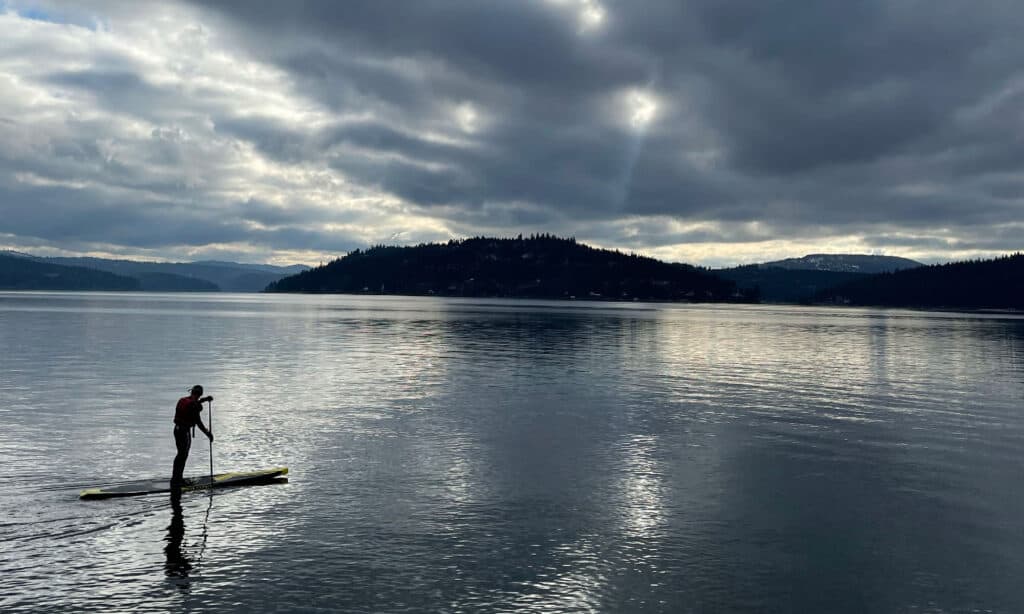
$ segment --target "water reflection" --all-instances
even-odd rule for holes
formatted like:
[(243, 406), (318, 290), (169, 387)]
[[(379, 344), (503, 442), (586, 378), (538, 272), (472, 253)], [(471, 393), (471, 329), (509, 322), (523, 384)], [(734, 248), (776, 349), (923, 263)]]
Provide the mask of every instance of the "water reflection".
[[(42, 531), (0, 561), (27, 611), (141, 609), (224, 611), (832, 611), (1024, 611), (1023, 573), (1024, 451), (1024, 319), (888, 311), (799, 308), (667, 306), (623, 310), (594, 305), (369, 297), (60, 297), (61, 314), (35, 309), (32, 299), (0, 296), (0, 348), (0, 415), (18, 415), (0, 433), (0, 453), (22, 485), (0, 493), (0, 508)], [(106, 473), (167, 472), (166, 391), (192, 382), (197, 371), (230, 402), (218, 407), (218, 466), (249, 468), (289, 464), (299, 477), (286, 489), (249, 489), (219, 495), (217, 520), (232, 530), (208, 532), (201, 498), (171, 499), (170, 524), (163, 498), (87, 506), (54, 498), (45, 512), (23, 512), (40, 494), (17, 498), (26, 485), (67, 471), (66, 480), (94, 481), (97, 447), (107, 446)], [(129, 408), (107, 395), (112, 380), (129, 390)], [(176, 343), (182, 334), (205, 339), (201, 348)], [(51, 530), (71, 523), (92, 527), (88, 532)]]
[(201, 537), (197, 544), (189, 545), (185, 542), (186, 527), (181, 499), (182, 495), (181, 491), (171, 491), (170, 498), (172, 515), (170, 523), (167, 528), (166, 544), (164, 551), (166, 556), (165, 573), (169, 580), (183, 592), (188, 592), (191, 587), (191, 575), (202, 560), (206, 547), (208, 536), (209, 515), (212, 508), (213, 497), (212, 493), (207, 496), (208, 506), (202, 522)]

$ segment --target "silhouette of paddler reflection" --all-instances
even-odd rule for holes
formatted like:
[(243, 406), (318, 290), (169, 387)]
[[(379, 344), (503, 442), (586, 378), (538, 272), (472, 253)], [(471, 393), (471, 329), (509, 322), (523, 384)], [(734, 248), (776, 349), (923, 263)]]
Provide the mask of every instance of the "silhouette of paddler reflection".
[(171, 501), (172, 517), (167, 529), (167, 533), (165, 550), (166, 558), (165, 570), (168, 577), (186, 579), (181, 585), (187, 591), (189, 573), (193, 566), (191, 561), (186, 554), (182, 547), (185, 533), (185, 527), (180, 490), (172, 490), (171, 495)]
[(172, 489), (170, 497), (172, 514), (170, 523), (167, 529), (165, 552), (166, 556), (165, 571), (166, 575), (176, 583), (182, 590), (187, 591), (190, 587), (190, 572), (202, 562), (208, 536), (209, 519), (213, 501), (212, 493), (207, 497), (208, 505), (200, 534), (201, 538), (198, 545), (193, 544), (191, 548), (185, 543), (185, 524), (180, 489)]

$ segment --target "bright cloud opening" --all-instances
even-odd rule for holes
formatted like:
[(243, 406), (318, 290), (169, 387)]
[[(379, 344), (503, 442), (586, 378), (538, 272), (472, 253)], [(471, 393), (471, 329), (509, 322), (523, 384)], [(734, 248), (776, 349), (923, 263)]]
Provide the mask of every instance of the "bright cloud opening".
[(607, 22), (607, 11), (603, 5), (595, 0), (548, 0), (549, 3), (563, 9), (568, 13), (568, 17), (575, 20), (580, 34), (590, 33), (599, 29)]
[(657, 98), (651, 93), (647, 91), (639, 89), (634, 89), (626, 93), (626, 101), (628, 120), (631, 127), (636, 130), (644, 130), (656, 119), (659, 106)]
[(474, 106), (468, 102), (464, 102), (456, 107), (454, 111), (455, 120), (461, 130), (467, 133), (475, 133), (480, 127), (480, 115)]
[(600, 4), (592, 0), (581, 0), (578, 16), (579, 26), (581, 32), (587, 32), (595, 30), (601, 27), (605, 22), (607, 15), (606, 9)]

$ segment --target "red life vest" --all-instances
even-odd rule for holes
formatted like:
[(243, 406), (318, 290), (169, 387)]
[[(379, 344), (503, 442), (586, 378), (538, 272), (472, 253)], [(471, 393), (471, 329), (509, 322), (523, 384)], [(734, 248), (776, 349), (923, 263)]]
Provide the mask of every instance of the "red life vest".
[(174, 423), (182, 426), (189, 427), (193, 426), (199, 422), (199, 414), (202, 409), (201, 403), (197, 400), (190, 396), (180, 398), (177, 404), (175, 412)]

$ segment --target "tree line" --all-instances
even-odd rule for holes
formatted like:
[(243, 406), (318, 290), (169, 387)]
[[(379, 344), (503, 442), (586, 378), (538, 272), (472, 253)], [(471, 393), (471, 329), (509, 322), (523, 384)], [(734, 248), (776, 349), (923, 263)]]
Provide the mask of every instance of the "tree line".
[(934, 265), (875, 275), (843, 284), (817, 294), (816, 301), (838, 304), (969, 309), (1024, 309), (1024, 254), (1014, 254), (990, 260), (972, 260), (940, 265)]
[(548, 234), (536, 234), (528, 237), (504, 238), (477, 237), (403, 247), (378, 245), (365, 250), (357, 249), (330, 263), (272, 283), (266, 290), (270, 292), (321, 292), (524, 298), (709, 301), (749, 301), (757, 299), (751, 293), (738, 291), (734, 283), (712, 275), (708, 270), (682, 264), (666, 263), (649, 257), (590, 247), (579, 243), (573, 238), (561, 238)]

